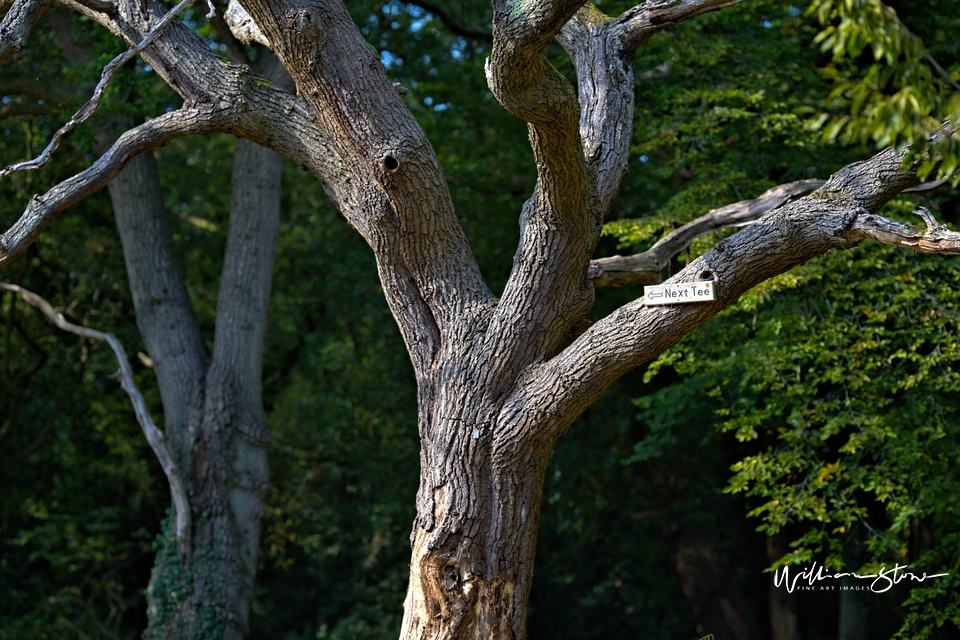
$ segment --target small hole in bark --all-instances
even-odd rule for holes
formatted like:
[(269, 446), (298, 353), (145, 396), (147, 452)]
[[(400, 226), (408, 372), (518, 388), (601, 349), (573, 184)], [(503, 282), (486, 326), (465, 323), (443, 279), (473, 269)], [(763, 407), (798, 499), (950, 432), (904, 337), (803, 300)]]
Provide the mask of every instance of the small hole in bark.
[(382, 160), (382, 165), (387, 171), (392, 173), (397, 171), (400, 165), (399, 161), (393, 156), (387, 155)]
[(446, 589), (451, 590), (455, 588), (460, 582), (460, 574), (456, 567), (452, 565), (447, 565), (443, 571), (444, 574), (443, 579), (444, 585)]
[(699, 281), (714, 281), (715, 277), (712, 271), (707, 270), (702, 272), (699, 276)]

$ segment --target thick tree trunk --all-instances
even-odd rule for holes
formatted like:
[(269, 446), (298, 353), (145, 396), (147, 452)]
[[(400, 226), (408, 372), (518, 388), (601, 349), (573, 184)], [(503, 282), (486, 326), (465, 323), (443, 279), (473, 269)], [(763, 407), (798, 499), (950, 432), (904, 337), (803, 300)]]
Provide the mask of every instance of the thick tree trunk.
[[(451, 444), (445, 462), (424, 467), (418, 499), (418, 518), (411, 533), (412, 561), (401, 639), (524, 639), (528, 597), (531, 586), (547, 451), (527, 450), (527, 455), (515, 455), (522, 447), (508, 451), (492, 442), (490, 425), (449, 421), (434, 433)], [(423, 453), (428, 457), (437, 450), (428, 445)]]

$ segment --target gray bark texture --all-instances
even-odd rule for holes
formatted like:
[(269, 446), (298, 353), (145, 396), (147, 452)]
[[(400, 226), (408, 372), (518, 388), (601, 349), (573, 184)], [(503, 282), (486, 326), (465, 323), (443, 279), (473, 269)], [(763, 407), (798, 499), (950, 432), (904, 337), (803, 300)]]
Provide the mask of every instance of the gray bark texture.
[[(151, 151), (135, 157), (108, 185), (121, 240), (138, 327), (154, 367), (164, 409), (165, 436), (189, 495), (175, 495), (190, 511), (170, 525), (147, 592), (150, 625), (145, 636), (166, 638), (239, 637), (245, 636), (257, 562), (260, 522), (269, 485), (267, 459), (269, 432), (262, 409), (261, 368), (271, 278), (278, 237), (282, 157), (247, 140), (238, 140), (234, 157), (230, 218), (219, 296), (212, 358), (208, 366), (208, 352), (180, 270), (163, 201), (159, 174)], [(67, 17), (56, 10), (49, 17), (69, 59), (84, 62), (87, 54), (72, 40)], [(262, 66), (272, 80), (289, 87), (289, 77), (268, 52)], [(110, 124), (121, 131), (132, 128), (132, 119), (120, 117)], [(101, 147), (108, 147), (109, 131), (100, 131)]]
[(237, 638), (245, 636), (257, 562), (260, 522), (269, 485), (267, 461), (269, 434), (261, 402), (261, 362), (271, 277), (278, 231), (281, 157), (242, 139), (235, 152), (230, 222), (219, 296), (213, 354), (208, 367), (206, 348), (176, 262), (156, 168), (150, 153), (137, 157), (109, 186), (120, 231), (139, 327), (156, 372), (164, 408), (167, 435), (188, 484), (193, 524), (186, 557), (178, 551), (175, 538), (169, 535), (158, 557), (148, 593), (150, 624), (146, 638), (195, 638), (207, 633), (214, 637)]
[[(407, 346), (418, 386), (421, 475), (411, 541), (412, 557), (401, 639), (522, 639), (531, 584), (542, 488), (550, 449), (578, 415), (624, 373), (656, 357), (761, 282), (834, 248), (844, 249), (868, 238), (937, 253), (960, 253), (960, 237), (925, 216), (926, 230), (890, 223), (875, 214), (888, 199), (920, 182), (902, 163), (905, 152), (888, 151), (839, 171), (822, 185), (786, 185), (753, 201), (712, 212), (643, 259), (590, 263), (600, 230), (626, 172), (634, 101), (633, 54), (656, 32), (738, 0), (653, 0), (610, 18), (583, 0), (493, 1), (492, 52), (486, 68), (488, 86), (505, 109), (526, 122), (537, 167), (537, 186), (519, 213), (521, 235), (511, 275), (499, 300), (494, 298), (481, 276), (454, 210), (447, 184), (432, 147), (340, 0), (240, 0), (227, 15), (240, 40), (266, 42), (296, 83), (297, 96), (241, 65), (226, 62), (177, 20), (158, 32), (142, 56), (184, 99), (184, 107), (126, 131), (89, 169), (33, 198), (19, 221), (0, 237), (0, 266), (12, 260), (67, 206), (106, 184), (126, 167), (132, 172), (113, 187), (141, 330), (161, 382), (168, 434), (193, 492), (192, 558), (186, 563), (169, 544), (160, 554), (151, 587), (151, 637), (241, 637), (245, 631), (265, 491), (268, 433), (260, 405), (260, 360), (276, 231), (276, 183), (280, 161), (251, 145), (238, 144), (233, 201), (212, 358), (209, 366), (170, 248), (162, 209), (156, 192), (144, 192), (150, 158), (132, 158), (176, 136), (225, 131), (277, 152), (312, 172), (374, 252), (385, 295)], [(718, 298), (710, 304), (647, 306), (641, 297), (579, 332), (593, 303), (594, 285), (659, 280), (662, 263), (707, 229), (753, 221), (669, 279), (672, 283), (712, 279)], [(166, 11), (154, 0), (121, 1), (114, 11), (61, 0), (133, 45), (142, 41)], [(578, 87), (573, 87), (546, 59), (547, 46), (557, 39), (577, 67)], [(680, 558), (691, 574), (708, 575), (700, 552)], [(731, 618), (726, 623), (747, 638), (753, 625)]]

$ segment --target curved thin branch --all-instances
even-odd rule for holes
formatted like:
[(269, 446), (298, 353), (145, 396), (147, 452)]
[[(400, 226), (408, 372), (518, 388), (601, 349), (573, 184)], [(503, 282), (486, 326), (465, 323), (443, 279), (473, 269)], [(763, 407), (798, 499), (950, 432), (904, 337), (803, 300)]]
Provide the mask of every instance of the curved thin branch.
[(195, 0), (184, 0), (169, 11), (146, 35), (138, 44), (111, 60), (102, 71), (101, 78), (94, 91), (93, 95), (83, 107), (75, 113), (71, 119), (58, 130), (42, 153), (36, 158), (8, 166), (0, 171), (0, 178), (14, 172), (28, 170), (35, 170), (44, 166), (50, 159), (65, 135), (78, 125), (86, 121), (99, 107), (106, 89), (113, 76), (118, 69), (146, 49), (160, 32), (164, 28), (190, 5)]
[(168, 480), (176, 515), (176, 527), (178, 542), (182, 553), (186, 556), (189, 551), (188, 541), (191, 528), (191, 515), (188, 498), (180, 472), (166, 445), (164, 435), (155, 425), (150, 415), (143, 397), (134, 381), (132, 370), (122, 345), (115, 335), (72, 324), (47, 301), (40, 296), (17, 285), (0, 283), (0, 289), (17, 293), (28, 303), (37, 308), (58, 327), (65, 331), (88, 338), (107, 342), (112, 349), (118, 361), (119, 367), (117, 374), (123, 389), (129, 396), (143, 433), (159, 461)]
[(945, 176), (937, 180), (919, 185), (916, 187), (904, 190), (902, 193), (909, 194), (921, 194), (934, 191), (948, 184), (952, 176)]
[(920, 207), (914, 212), (923, 219), (927, 228), (921, 229), (863, 211), (855, 218), (849, 229), (850, 236), (857, 239), (872, 239), (882, 243), (910, 248), (920, 252), (948, 255), (960, 255), (960, 233), (954, 232), (944, 225), (940, 225), (926, 207)]
[(208, 111), (184, 108), (158, 117), (124, 133), (108, 151), (89, 168), (67, 179), (43, 195), (33, 196), (22, 216), (8, 231), (0, 236), (0, 267), (12, 261), (35, 240), (50, 221), (71, 205), (103, 187), (125, 167), (135, 156), (175, 138), (183, 136), (221, 131), (228, 125), (226, 116)]
[(0, 22), (0, 66), (26, 46), (30, 32), (47, 7), (51, 5), (53, 0), (16, 0)]
[(779, 185), (765, 192), (757, 198), (746, 200), (715, 209), (669, 233), (645, 252), (628, 257), (618, 256), (596, 259), (591, 262), (588, 274), (595, 286), (621, 286), (631, 284), (655, 284), (660, 282), (662, 269), (670, 259), (685, 250), (693, 240), (709, 232), (723, 228), (743, 225), (756, 219), (791, 200), (809, 193), (823, 186), (825, 181), (817, 179), (809, 179)]
[(453, 34), (468, 38), (472, 38), (489, 42), (493, 40), (491, 31), (484, 28), (464, 23), (458, 19), (450, 12), (442, 6), (434, 2), (427, 0), (410, 0), (408, 3), (419, 7), (436, 16)]

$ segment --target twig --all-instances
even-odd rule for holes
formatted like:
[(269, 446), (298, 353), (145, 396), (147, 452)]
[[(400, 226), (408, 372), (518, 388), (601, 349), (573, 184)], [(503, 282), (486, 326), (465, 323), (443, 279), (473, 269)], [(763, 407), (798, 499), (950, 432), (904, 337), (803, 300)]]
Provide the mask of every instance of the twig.
[(150, 30), (139, 44), (116, 57), (107, 64), (102, 73), (101, 78), (90, 100), (65, 124), (56, 132), (50, 142), (44, 150), (37, 158), (8, 166), (0, 171), (0, 178), (18, 171), (29, 170), (35, 170), (43, 167), (50, 159), (65, 135), (78, 125), (86, 121), (99, 107), (107, 86), (118, 69), (147, 48), (158, 34), (165, 27), (185, 10), (195, 0), (183, 0), (172, 9)]
[(901, 193), (910, 194), (918, 194), (927, 193), (938, 189), (948, 183), (950, 176), (945, 176), (937, 180), (921, 184), (916, 187), (906, 189)]
[(116, 375), (130, 398), (138, 421), (147, 440), (159, 461), (168, 480), (176, 514), (177, 540), (184, 558), (189, 558), (188, 540), (190, 536), (191, 520), (189, 503), (180, 472), (166, 445), (164, 435), (155, 425), (147, 409), (145, 401), (134, 381), (132, 371), (122, 345), (114, 334), (95, 330), (70, 323), (46, 300), (40, 296), (17, 285), (0, 282), (0, 289), (17, 293), (29, 304), (38, 309), (61, 329), (90, 339), (106, 341), (114, 352), (119, 364), (119, 369)]

